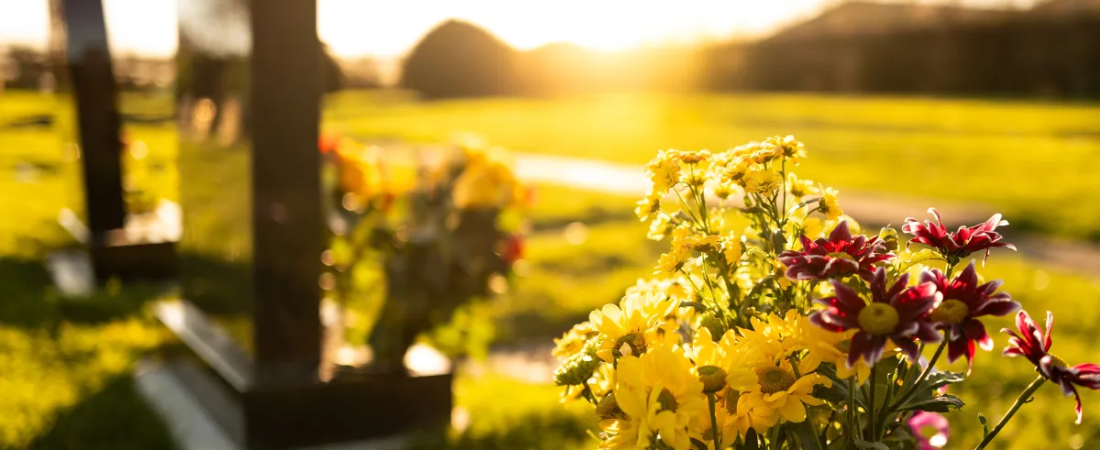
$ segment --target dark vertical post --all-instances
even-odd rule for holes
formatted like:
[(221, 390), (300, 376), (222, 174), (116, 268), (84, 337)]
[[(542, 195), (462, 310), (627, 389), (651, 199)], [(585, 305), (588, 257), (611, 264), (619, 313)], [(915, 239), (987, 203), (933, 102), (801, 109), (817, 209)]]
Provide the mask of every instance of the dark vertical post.
[(62, 4), (67, 30), (67, 59), (76, 101), (88, 223), (92, 236), (98, 236), (110, 230), (123, 228), (125, 212), (122, 184), (120, 117), (116, 107), (116, 95), (103, 9), (101, 0), (63, 0)]
[(320, 205), (320, 156), (317, 149), (320, 115), (320, 47), (316, 27), (316, 0), (251, 0), (253, 41), (251, 79), (253, 206), (254, 289), (256, 301), (254, 306), (255, 374), (257, 385), (278, 384), (307, 377), (315, 378), (321, 358), (322, 334), (319, 314), (321, 262), (320, 255), (323, 250), (323, 216)]

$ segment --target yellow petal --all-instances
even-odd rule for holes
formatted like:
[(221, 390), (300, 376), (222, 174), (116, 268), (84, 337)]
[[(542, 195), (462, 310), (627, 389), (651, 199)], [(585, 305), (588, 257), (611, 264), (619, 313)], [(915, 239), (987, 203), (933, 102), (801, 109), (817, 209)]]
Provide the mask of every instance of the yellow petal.
[(780, 415), (786, 420), (792, 422), (799, 423), (805, 420), (806, 416), (806, 410), (804, 405), (798, 400), (790, 397), (788, 400), (779, 410)]

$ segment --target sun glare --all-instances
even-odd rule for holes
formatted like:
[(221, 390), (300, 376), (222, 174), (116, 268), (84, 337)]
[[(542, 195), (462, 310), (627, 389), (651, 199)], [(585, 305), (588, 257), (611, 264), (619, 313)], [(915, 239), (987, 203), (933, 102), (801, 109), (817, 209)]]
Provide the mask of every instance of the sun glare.
[[(763, 2), (739, 2), (724, 0), (683, 0), (676, 2), (613, 0), (573, 0), (508, 2), (497, 0), (408, 0), (397, 2), (358, 0), (318, 0), (319, 37), (339, 56), (401, 56), (434, 26), (448, 19), (465, 20), (485, 28), (516, 48), (525, 50), (556, 42), (566, 42), (601, 50), (617, 50), (649, 44), (690, 43), (739, 35), (760, 35), (785, 24), (809, 17), (828, 4), (828, 0), (779, 0)], [(170, 56), (176, 48), (176, 9), (178, 0), (103, 0), (109, 25), (111, 44), (116, 51), (158, 57)], [(47, 0), (0, 1), (0, 45), (10, 42), (40, 46), (47, 42), (48, 28)], [(971, 0), (966, 3), (985, 4), (1000, 0)]]

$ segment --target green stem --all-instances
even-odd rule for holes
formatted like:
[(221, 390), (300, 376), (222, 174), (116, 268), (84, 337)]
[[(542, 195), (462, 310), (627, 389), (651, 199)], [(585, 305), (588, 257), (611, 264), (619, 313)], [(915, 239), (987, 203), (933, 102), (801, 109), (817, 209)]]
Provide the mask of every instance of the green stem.
[(936, 363), (942, 354), (948, 343), (946, 335), (938, 347), (927, 365), (920, 375), (906, 390), (896, 401), (889, 406), (888, 411), (892, 412), (905, 403), (916, 391), (918, 386), (924, 381), (934, 368)]
[(872, 365), (868, 382), (869, 393), (868, 394), (869, 400), (868, 411), (868, 415), (870, 435), (872, 439), (876, 439), (878, 433), (876, 425), (876, 417), (875, 413), (876, 405), (876, 392), (875, 386), (878, 363)]
[(857, 383), (857, 379), (854, 374), (848, 381), (848, 399), (847, 403), (848, 427), (846, 434), (848, 446), (849, 449), (854, 448), (854, 443), (857, 436), (856, 412), (855, 395), (855, 391)]
[(599, 402), (596, 398), (586, 379), (583, 383), (584, 389), (582, 395), (595, 406), (598, 406)]
[(720, 448), (719, 428), (718, 428), (716, 416), (716, 402), (714, 393), (707, 393), (712, 428), (712, 435), (715, 449)]
[(671, 189), (677, 196), (681, 204), (682, 210), (686, 211), (688, 215), (694, 222), (698, 223), (700, 222), (690, 207), (690, 206), (684, 199), (678, 190), (677, 190), (674, 185)]
[(1006, 414), (1002, 418), (995, 427), (982, 441), (974, 450), (982, 450), (990, 443), (1011, 419), (1014, 415), (1024, 404), (1029, 402), (1029, 400), (1035, 392), (1046, 380), (1041, 374), (1024, 390)]
[(776, 424), (772, 429), (771, 435), (769, 439), (770, 448), (774, 450), (779, 450), (781, 447), (781, 442), (779, 438), (782, 426), (783, 425)]

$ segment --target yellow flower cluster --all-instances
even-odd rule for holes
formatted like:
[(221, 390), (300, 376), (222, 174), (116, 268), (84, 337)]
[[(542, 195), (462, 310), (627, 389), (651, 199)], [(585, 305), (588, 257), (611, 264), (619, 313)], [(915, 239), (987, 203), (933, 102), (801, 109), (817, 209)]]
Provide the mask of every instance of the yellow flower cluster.
[(653, 449), (727, 448), (749, 437), (766, 436), (784, 423), (804, 423), (814, 408), (828, 408), (813, 392), (832, 386), (833, 380), (821, 372), (824, 366), (833, 377), (867, 379), (871, 368), (864, 363), (846, 364), (852, 333), (834, 333), (809, 323), (810, 299), (821, 294), (828, 284), (789, 280), (779, 254), (800, 248), (799, 237), (820, 238), (843, 218), (835, 190), (817, 185), (789, 171), (807, 156), (805, 146), (790, 136), (769, 138), (723, 152), (664, 150), (646, 166), (651, 188), (637, 204), (636, 216), (650, 224), (649, 239), (669, 241), (670, 247), (657, 261), (653, 279), (638, 281), (617, 304), (606, 305), (557, 340), (554, 354), (562, 360), (558, 382), (567, 389), (563, 399), (588, 399), (601, 422), (601, 449)]

